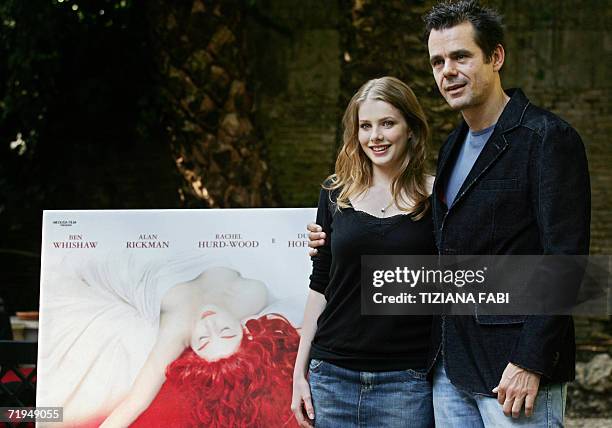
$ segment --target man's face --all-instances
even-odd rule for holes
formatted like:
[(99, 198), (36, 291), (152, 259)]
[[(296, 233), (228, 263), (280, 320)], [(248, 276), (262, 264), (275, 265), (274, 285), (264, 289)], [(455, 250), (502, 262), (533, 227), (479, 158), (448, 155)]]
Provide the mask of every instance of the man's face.
[(466, 22), (447, 29), (431, 31), (428, 42), (429, 55), (434, 77), (440, 92), (453, 110), (464, 110), (479, 106), (486, 102), (488, 98), (494, 94), (495, 84), (499, 68), (493, 60), (486, 64), (484, 54), (475, 41), (473, 24)]

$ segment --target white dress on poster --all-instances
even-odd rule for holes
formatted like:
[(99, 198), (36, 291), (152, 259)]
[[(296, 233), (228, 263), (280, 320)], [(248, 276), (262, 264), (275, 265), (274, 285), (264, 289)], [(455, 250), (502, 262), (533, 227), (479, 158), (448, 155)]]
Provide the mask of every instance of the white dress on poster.
[(41, 309), (41, 323), (44, 327), (39, 347), (38, 406), (58, 406), (64, 408), (64, 421), (69, 422), (107, 413), (117, 405), (129, 390), (139, 370), (143, 365), (155, 341), (159, 325), (161, 299), (165, 293), (176, 284), (192, 279), (210, 267), (232, 265), (201, 256), (174, 257), (169, 260), (151, 260), (151, 256), (139, 257), (133, 254), (115, 253), (101, 259), (78, 260), (77, 255), (68, 255), (61, 264), (46, 269), (43, 281), (44, 305)]

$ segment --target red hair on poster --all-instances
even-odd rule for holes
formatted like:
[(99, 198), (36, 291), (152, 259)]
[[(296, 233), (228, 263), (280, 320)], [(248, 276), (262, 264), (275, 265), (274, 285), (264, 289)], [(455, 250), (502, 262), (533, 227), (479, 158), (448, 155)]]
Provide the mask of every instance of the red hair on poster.
[(297, 426), (290, 410), (292, 390), (292, 374), (299, 341), (299, 333), (286, 319), (278, 315), (268, 315), (247, 321), (244, 336), (237, 352), (227, 358), (211, 362), (198, 357), (189, 347), (166, 370), (167, 381), (149, 407), (131, 426), (137, 427), (152, 426), (186, 426), (214, 428), (229, 427), (293, 427)]

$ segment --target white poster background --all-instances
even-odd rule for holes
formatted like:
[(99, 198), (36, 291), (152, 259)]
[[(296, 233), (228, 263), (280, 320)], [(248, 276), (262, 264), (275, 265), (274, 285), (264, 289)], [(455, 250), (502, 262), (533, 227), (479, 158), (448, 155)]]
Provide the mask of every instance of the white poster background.
[(65, 422), (80, 421), (101, 414), (108, 414), (126, 394), (154, 343), (159, 322), (159, 307), (162, 295), (174, 284), (192, 279), (210, 267), (221, 266), (237, 270), (243, 277), (263, 281), (268, 291), (267, 307), (259, 314), (276, 313), (283, 315), (298, 329), (301, 325), (311, 264), (307, 254), (306, 224), (314, 220), (316, 209), (224, 209), (217, 210), (44, 211), (43, 232), (37, 406), (63, 406)]

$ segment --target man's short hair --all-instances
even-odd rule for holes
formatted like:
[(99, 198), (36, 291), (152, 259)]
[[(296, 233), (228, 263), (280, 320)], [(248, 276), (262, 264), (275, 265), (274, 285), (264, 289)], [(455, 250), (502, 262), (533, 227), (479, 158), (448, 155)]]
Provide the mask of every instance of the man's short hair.
[(461, 0), (457, 1), (447, 0), (439, 3), (432, 8), (423, 18), (425, 22), (425, 29), (424, 40), (427, 44), (431, 30), (439, 30), (451, 28), (467, 21), (473, 25), (475, 36), (475, 41), (482, 51), (487, 62), (491, 61), (494, 51), (498, 44), (503, 44), (504, 32), (501, 15), (496, 10), (484, 7), (479, 4), (477, 0)]

